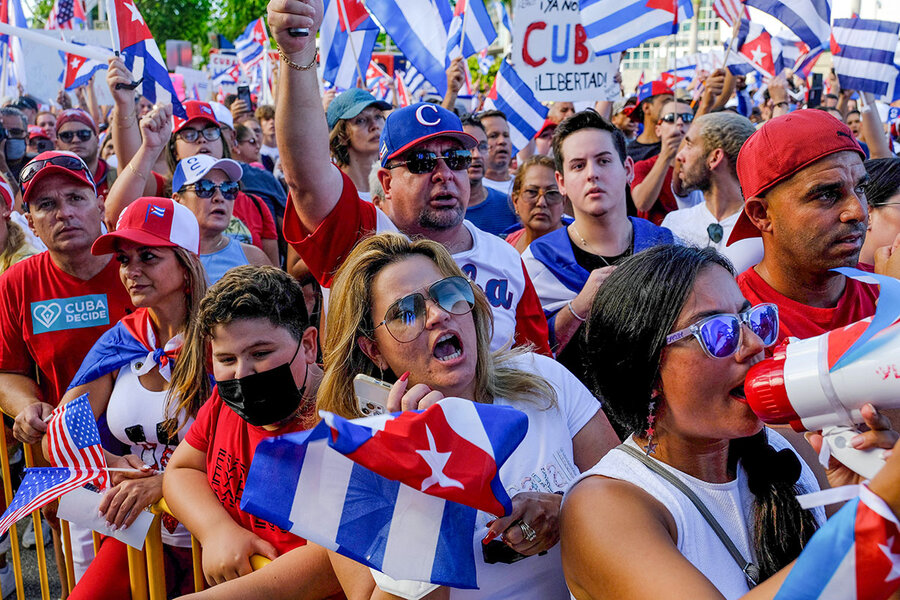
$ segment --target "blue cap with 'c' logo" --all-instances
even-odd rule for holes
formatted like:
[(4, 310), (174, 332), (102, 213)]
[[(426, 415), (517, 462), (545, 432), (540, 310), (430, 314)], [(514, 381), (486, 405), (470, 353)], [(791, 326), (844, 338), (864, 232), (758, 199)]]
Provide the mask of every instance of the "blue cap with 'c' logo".
[(402, 108), (391, 113), (387, 118), (380, 139), (380, 162), (383, 167), (389, 160), (401, 154), (417, 144), (438, 137), (448, 137), (459, 140), (467, 150), (477, 144), (475, 138), (464, 132), (460, 120), (455, 114), (436, 104), (423, 102)]

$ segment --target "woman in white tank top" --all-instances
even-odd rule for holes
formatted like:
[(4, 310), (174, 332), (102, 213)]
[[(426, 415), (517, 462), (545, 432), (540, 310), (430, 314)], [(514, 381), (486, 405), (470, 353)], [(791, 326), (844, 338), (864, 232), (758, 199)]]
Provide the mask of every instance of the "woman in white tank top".
[[(748, 369), (763, 357), (763, 349), (777, 339), (777, 311), (772, 304), (752, 307), (739, 292), (730, 263), (712, 249), (660, 245), (621, 264), (598, 291), (586, 329), (590, 385), (604, 401), (604, 408), (628, 435), (626, 445), (637, 453), (615, 448), (568, 490), (561, 516), (561, 539), (564, 571), (571, 594), (578, 600), (649, 598), (686, 599), (736, 598), (746, 596), (751, 586), (742, 567), (762, 581), (751, 596), (773, 598), (788, 569), (825, 516), (801, 509), (795, 495), (817, 489), (814, 477), (782, 437), (763, 426), (744, 400), (743, 385)], [(708, 509), (740, 554), (741, 566), (682, 490), (643, 462), (647, 455), (651, 463), (690, 489)], [(870, 428), (863, 447), (891, 447), (897, 438), (886, 417), (865, 413)], [(846, 478), (854, 475), (844, 468), (830, 470)]]
[[(131, 472), (112, 472), (112, 487), (107, 489), (98, 509), (114, 528), (129, 527), (144, 508), (162, 499), (162, 473), (183, 432), (199, 407), (183, 405), (178, 396), (167, 391), (178, 374), (177, 356), (185, 333), (206, 290), (205, 275), (197, 254), (199, 249), (199, 226), (191, 211), (170, 199), (145, 197), (138, 199), (123, 211), (115, 230), (98, 238), (91, 250), (96, 255), (115, 253), (121, 279), (136, 309), (102, 336), (85, 359), (63, 402), (87, 393), (96, 418), (106, 415), (110, 431), (128, 450), (125, 457), (106, 452), (107, 465)], [(125, 545), (110, 537), (103, 540), (99, 551), (69, 597), (74, 600), (130, 598), (129, 574), (124, 561)], [(166, 561), (166, 578), (169, 597), (191, 591), (190, 533), (174, 519), (164, 517), (162, 531)], [(204, 384), (200, 376), (195, 385)]]

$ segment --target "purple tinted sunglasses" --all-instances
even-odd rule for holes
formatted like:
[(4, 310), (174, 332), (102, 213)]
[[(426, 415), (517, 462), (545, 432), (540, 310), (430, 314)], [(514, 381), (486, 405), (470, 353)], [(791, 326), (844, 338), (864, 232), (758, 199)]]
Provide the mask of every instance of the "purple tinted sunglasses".
[(691, 334), (699, 341), (705, 353), (712, 358), (727, 358), (736, 353), (740, 347), (742, 336), (742, 324), (746, 323), (755, 334), (760, 337), (765, 347), (773, 345), (777, 341), (779, 327), (778, 310), (776, 304), (764, 303), (753, 307), (739, 314), (729, 313), (716, 314), (702, 319), (686, 328), (666, 336), (666, 345), (676, 342)]

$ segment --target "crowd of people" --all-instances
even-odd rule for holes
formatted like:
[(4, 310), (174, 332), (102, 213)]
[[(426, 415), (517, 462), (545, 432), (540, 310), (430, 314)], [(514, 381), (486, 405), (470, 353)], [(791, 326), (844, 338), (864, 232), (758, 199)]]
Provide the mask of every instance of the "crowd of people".
[[(230, 96), (225, 103), (186, 101), (184, 119), (123, 87), (134, 78), (120, 58), (110, 59), (107, 81), (116, 104), (104, 108), (83, 94), (47, 112), (26, 96), (0, 109), (5, 136), (0, 145), (0, 407), (17, 444), (47, 444), (47, 418), (55, 407), (87, 393), (113, 473), (98, 510), (113, 529), (131, 526), (142, 509), (164, 498), (171, 511), (162, 526), (168, 598), (630, 598), (647, 595), (686, 598), (772, 597), (826, 516), (824, 509), (802, 509), (795, 495), (862, 479), (835, 461), (827, 469), (818, 464), (821, 437), (763, 425), (747, 404), (743, 384), (748, 370), (787, 337), (808, 338), (874, 315), (880, 288), (833, 270), (849, 266), (900, 279), (900, 166), (893, 140), (871, 104), (856, 106), (848, 89), (811, 108), (787, 95), (788, 81), (772, 80), (764, 103), (754, 111), (742, 79), (722, 70), (708, 74), (697, 99), (654, 80), (620, 103), (600, 102), (579, 110), (569, 101), (552, 102), (546, 122), (526, 148), (513, 149), (507, 117), (501, 111), (457, 112), (460, 63), (449, 64), (447, 97), (397, 108), (360, 88), (322, 95), (314, 66), (322, 5), (299, 1), (271, 3), (267, 22), (282, 53), (275, 104), (255, 107)], [(498, 473), (513, 503), (509, 516), (479, 512), (472, 537), (479, 590), (397, 581), (242, 510), (241, 497), (258, 442), (314, 426), (322, 409), (350, 419), (363, 416), (352, 383), (360, 373), (390, 384), (387, 411), (423, 410), (446, 397), (514, 407), (528, 416), (527, 435)], [(71, 524), (76, 581), (69, 598), (130, 598), (126, 545), (110, 536), (94, 552), (90, 530)], [(887, 412), (868, 406), (854, 448), (891, 448), (898, 439)], [(895, 513), (900, 514), (898, 456), (870, 484)], [(699, 496), (744, 560), (742, 565), (681, 489)], [(190, 536), (200, 541), (207, 590), (193, 594)], [(10, 566), (0, 557), (0, 586), (5, 597), (13, 590)], [(45, 509), (55, 547), (61, 548), (54, 506)], [(273, 561), (254, 571), (255, 554)], [(292, 28), (309, 28), (311, 36), (291, 36)]]

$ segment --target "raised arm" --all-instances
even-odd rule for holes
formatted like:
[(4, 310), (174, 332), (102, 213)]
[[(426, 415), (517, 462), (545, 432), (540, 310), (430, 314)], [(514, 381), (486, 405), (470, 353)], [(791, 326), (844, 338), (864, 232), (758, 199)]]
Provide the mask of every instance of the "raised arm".
[(117, 56), (109, 59), (109, 65), (106, 80), (115, 104), (112, 125), (110, 129), (116, 154), (120, 165), (127, 165), (137, 152), (141, 144), (141, 139), (136, 112), (135, 99), (135, 91), (123, 88), (116, 90), (116, 84), (131, 84), (134, 78), (121, 57)]
[[(276, 113), (276, 133), (284, 175), (289, 188), (289, 196), (302, 226), (311, 233), (333, 209), (341, 195), (342, 181), (340, 173), (330, 160), (328, 131), (317, 79), (315, 35), (321, 23), (324, 10), (322, 0), (273, 0), (268, 7), (268, 23), (281, 53), (278, 93), (278, 109)], [(309, 36), (292, 38), (288, 30), (293, 28), (309, 28)]]
[(864, 104), (860, 111), (862, 130), (862, 136), (865, 140), (869, 148), (870, 158), (874, 159), (879, 158), (891, 158), (893, 155), (889, 145), (887, 136), (885, 135), (883, 123), (876, 107), (874, 95), (870, 92), (862, 92)]

